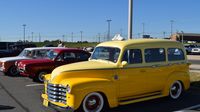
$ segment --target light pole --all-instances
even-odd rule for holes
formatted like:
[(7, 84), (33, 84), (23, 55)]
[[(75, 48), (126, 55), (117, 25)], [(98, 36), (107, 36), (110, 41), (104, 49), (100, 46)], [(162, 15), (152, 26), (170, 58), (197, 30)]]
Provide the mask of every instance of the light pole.
[(105, 21), (109, 22), (108, 23), (108, 28), (107, 41), (111, 40), (110, 39), (110, 22), (113, 20), (110, 19)]
[(63, 42), (65, 42), (65, 35), (62, 35), (63, 40), (62, 38)]
[(21, 25), (23, 26), (24, 34), (23, 36), (24, 40), (24, 44), (25, 42), (25, 36), (26, 24)]
[(41, 42), (41, 36), (39, 32), (39, 42)]
[(184, 42), (184, 38), (183, 40), (184, 36), (184, 32), (182, 31), (181, 30), (182, 38), (182, 45)]
[(143, 29), (142, 33), (143, 37), (142, 35), (143, 38), (145, 34), (145, 23), (142, 23), (142, 29), (143, 27), (142, 31)]
[(166, 32), (163, 32), (163, 36), (165, 39)]
[(31, 32), (32, 41), (33, 43), (33, 34), (35, 33)]
[(133, 0), (129, 0), (129, 4), (128, 17), (128, 39), (132, 39), (132, 29), (133, 31), (132, 25), (133, 11)]
[(81, 44), (82, 42), (83, 31), (80, 31), (81, 35)]
[(71, 41), (73, 44), (73, 31), (71, 34)]
[(171, 26), (171, 37), (173, 33), (173, 26), (174, 20), (170, 20)]
[(100, 41), (101, 35), (102, 34), (98, 33), (98, 36), (99, 44), (101, 40)]

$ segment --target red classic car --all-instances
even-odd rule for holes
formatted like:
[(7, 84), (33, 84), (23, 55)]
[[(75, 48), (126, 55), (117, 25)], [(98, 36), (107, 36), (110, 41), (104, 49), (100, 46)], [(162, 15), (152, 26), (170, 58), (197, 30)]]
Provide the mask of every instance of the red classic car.
[(51, 50), (47, 53), (47, 57), (44, 59), (25, 60), (19, 61), (17, 65), (19, 72), (20, 70), (20, 75), (24, 76), (28, 76), (32, 78), (33, 78), (34, 82), (35, 81), (43, 82), (43, 76), (48, 73), (51, 73), (53, 69), (59, 66), (66, 64), (83, 61), (87, 61), (90, 56), (90, 53), (87, 52), (79, 49), (71, 48), (58, 48), (60, 49), (55, 49)]

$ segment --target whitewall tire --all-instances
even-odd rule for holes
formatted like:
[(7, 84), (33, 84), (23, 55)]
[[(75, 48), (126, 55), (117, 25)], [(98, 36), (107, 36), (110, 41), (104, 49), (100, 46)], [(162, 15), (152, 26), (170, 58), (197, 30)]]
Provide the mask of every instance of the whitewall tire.
[(104, 98), (103, 97), (100, 93), (95, 92), (88, 94), (84, 99), (82, 105), (82, 110), (85, 112), (101, 112), (104, 106)]

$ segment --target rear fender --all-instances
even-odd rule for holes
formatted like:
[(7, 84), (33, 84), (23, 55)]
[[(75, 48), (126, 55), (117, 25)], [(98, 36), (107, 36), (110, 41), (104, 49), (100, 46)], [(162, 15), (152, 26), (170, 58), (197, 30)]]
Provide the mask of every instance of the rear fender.
[(165, 86), (163, 90), (163, 94), (164, 96), (168, 96), (169, 95), (169, 91), (170, 87), (171, 86), (173, 82), (178, 81), (180, 81), (182, 84), (184, 90), (185, 90), (189, 89), (190, 85), (190, 80), (189, 73), (185, 72), (173, 72), (173, 74), (172, 72), (168, 78), (167, 83), (166, 82)]

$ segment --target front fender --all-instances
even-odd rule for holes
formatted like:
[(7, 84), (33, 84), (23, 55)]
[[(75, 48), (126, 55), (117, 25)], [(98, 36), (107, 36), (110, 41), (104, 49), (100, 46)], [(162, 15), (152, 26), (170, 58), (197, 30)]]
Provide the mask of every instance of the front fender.
[(71, 89), (70, 95), (69, 93), (67, 96), (67, 105), (74, 108), (74, 109), (78, 109), (86, 95), (92, 92), (98, 92), (102, 94), (107, 100), (110, 107), (116, 107), (118, 105), (117, 100), (117, 87), (115, 83), (114, 82), (107, 79), (97, 78), (71, 78), (66, 80), (62, 81), (62, 83), (66, 83), (66, 82), (70, 85)]

